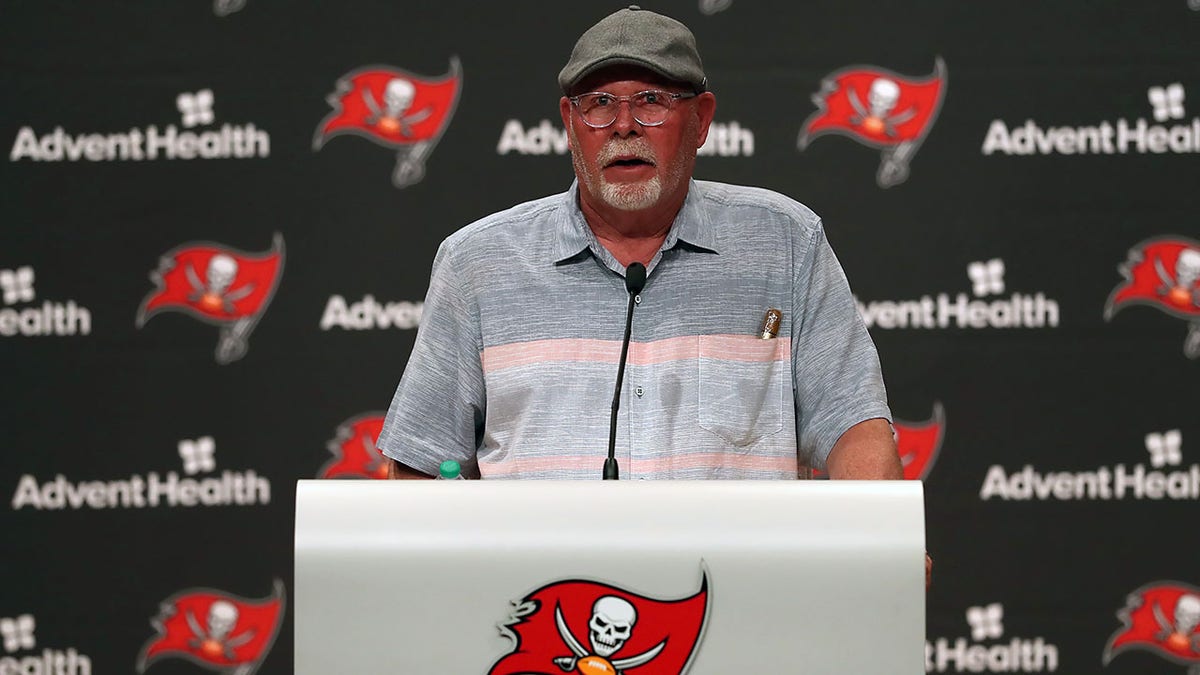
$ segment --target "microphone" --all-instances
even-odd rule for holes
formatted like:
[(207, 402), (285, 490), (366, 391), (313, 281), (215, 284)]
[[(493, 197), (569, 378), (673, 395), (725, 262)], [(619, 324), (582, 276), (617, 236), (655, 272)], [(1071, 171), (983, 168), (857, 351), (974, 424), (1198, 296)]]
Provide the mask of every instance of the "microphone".
[(617, 480), (619, 476), (618, 466), (615, 457), (615, 448), (617, 425), (617, 421), (623, 378), (626, 366), (627, 354), (631, 336), (632, 318), (635, 305), (635, 298), (642, 290), (646, 282), (646, 268), (641, 262), (634, 262), (629, 265), (626, 270), (625, 282), (629, 297), (626, 322), (611, 412), (608, 454), (603, 467), (603, 480)]

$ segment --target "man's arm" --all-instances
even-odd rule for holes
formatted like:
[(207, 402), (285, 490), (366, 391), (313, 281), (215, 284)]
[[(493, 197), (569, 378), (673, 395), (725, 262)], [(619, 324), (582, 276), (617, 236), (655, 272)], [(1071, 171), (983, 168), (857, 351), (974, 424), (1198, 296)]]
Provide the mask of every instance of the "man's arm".
[(857, 423), (844, 432), (834, 445), (826, 462), (830, 479), (881, 480), (903, 480), (903, 470), (898, 454), (891, 426), (885, 419), (871, 419)]
[(395, 460), (388, 458), (384, 458), (388, 463), (387, 479), (406, 480), (432, 479), (435, 478), (415, 470)]

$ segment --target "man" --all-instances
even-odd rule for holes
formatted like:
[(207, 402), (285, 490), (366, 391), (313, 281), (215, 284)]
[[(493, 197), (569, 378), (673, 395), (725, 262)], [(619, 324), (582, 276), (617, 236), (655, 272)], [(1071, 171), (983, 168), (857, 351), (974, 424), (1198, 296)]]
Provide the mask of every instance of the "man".
[[(901, 479), (878, 358), (817, 216), (800, 204), (770, 191), (691, 180), (697, 150), (705, 140), (716, 109), (691, 32), (673, 19), (631, 6), (603, 19), (581, 36), (559, 77), (561, 118), (567, 131), (577, 181), (567, 193), (532, 201), (482, 219), (449, 237), (437, 252), (418, 338), (378, 440), (394, 478), (429, 478), (442, 460), (457, 460), (471, 478), (600, 478), (607, 447), (610, 400), (625, 322), (627, 266), (638, 261), (649, 270), (645, 287), (637, 298), (616, 450), (622, 478), (794, 478), (804, 465), (826, 470), (831, 479)], [(781, 311), (777, 337), (761, 332), (764, 317), (771, 308)]]

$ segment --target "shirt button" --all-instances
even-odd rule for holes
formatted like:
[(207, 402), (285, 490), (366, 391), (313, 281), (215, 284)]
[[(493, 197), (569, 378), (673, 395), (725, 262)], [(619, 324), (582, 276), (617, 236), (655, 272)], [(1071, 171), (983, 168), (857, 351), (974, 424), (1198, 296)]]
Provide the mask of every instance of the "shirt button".
[(635, 388), (634, 392), (636, 396), (640, 398), (644, 395), (645, 391), (643, 387), (639, 386)]
[(640, 294), (636, 294), (638, 295), (635, 295), (634, 300), (635, 304), (640, 305), (642, 301), (641, 298)]

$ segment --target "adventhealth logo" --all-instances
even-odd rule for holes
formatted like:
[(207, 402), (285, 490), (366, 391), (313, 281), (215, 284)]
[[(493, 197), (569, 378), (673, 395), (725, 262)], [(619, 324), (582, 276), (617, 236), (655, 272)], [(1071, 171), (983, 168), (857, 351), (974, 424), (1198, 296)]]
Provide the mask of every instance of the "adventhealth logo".
[(28, 507), (35, 510), (130, 509), (165, 507), (203, 507), (267, 505), (271, 499), (271, 485), (269, 480), (252, 470), (231, 471), (226, 469), (217, 475), (216, 444), (211, 435), (178, 441), (177, 450), (184, 476), (175, 471), (135, 474), (125, 479), (72, 481), (62, 474), (49, 481), (39, 482), (35, 476), (27, 474), (20, 477), (11, 501), (13, 511)]
[(61, 302), (45, 300), (39, 306), (9, 307), (35, 301), (36, 296), (35, 283), (36, 275), (33, 266), (22, 266), (15, 269), (0, 269), (0, 292), (4, 306), (0, 308), (0, 337), (22, 337), (88, 335), (91, 331), (91, 313), (87, 308), (79, 306), (72, 300)]
[(215, 120), (213, 111), (214, 97), (212, 90), (205, 89), (194, 93), (182, 93), (177, 96), (176, 104), (181, 116), (181, 123), (186, 128), (210, 124)]
[(1164, 87), (1149, 87), (1147, 94), (1148, 99), (1153, 109), (1153, 115), (1156, 121), (1161, 122), (1173, 119), (1182, 119), (1185, 115), (1184, 105), (1185, 93), (1182, 84), (1174, 83)]
[(337, 327), (347, 330), (387, 329), (392, 328), (404, 330), (415, 329), (419, 325), (423, 311), (423, 302), (419, 301), (379, 302), (370, 294), (365, 294), (360, 301), (349, 303), (343, 295), (331, 295), (321, 317), (319, 326), (322, 331), (327, 331)]
[(210, 435), (193, 440), (181, 440), (178, 444), (178, 451), (183, 464), (183, 469), (186, 474), (193, 475), (203, 472), (210, 472), (216, 469), (215, 458), (215, 441)]
[(28, 302), (34, 300), (34, 280), (35, 276), (33, 268), (28, 265), (14, 270), (5, 269), (0, 271), (0, 287), (3, 293), (3, 301), (6, 306), (19, 302)]
[(59, 125), (47, 133), (37, 133), (32, 126), (21, 126), (10, 150), (10, 161), (15, 162), (27, 159), (36, 162), (87, 162), (172, 160), (265, 158), (270, 156), (270, 135), (252, 123), (238, 124), (223, 124), (218, 128), (191, 130), (215, 123), (215, 97), (211, 88), (177, 94), (175, 103), (180, 116), (179, 126), (169, 124), (162, 128), (154, 124), (118, 132), (99, 133), (93, 132), (71, 133)]
[(1005, 297), (997, 297), (1006, 294), (1005, 263), (999, 257), (990, 260), (970, 262), (967, 267), (967, 278), (971, 285), (972, 295), (962, 292), (952, 296), (945, 292), (909, 300), (856, 302), (859, 312), (868, 328), (891, 329), (1005, 329), (1058, 327), (1060, 320), (1060, 311), (1058, 303), (1041, 292), (1031, 294), (1015, 292)]
[(1055, 672), (1059, 664), (1058, 648), (1041, 637), (1029, 638), (1014, 637), (1004, 642), (1004, 607), (1001, 603), (969, 607), (965, 614), (972, 638), (959, 637), (952, 640), (942, 637), (925, 643), (925, 668), (927, 673), (957, 672), (998, 673)]
[(1183, 466), (1182, 433), (1180, 429), (1145, 434), (1144, 445), (1148, 454), (1149, 468), (1143, 462), (1128, 466), (1124, 463), (1080, 471), (1040, 471), (1030, 464), (1010, 473), (1001, 464), (990, 467), (980, 490), (980, 499), (985, 501), (995, 498), (1007, 501), (1088, 500), (1175, 500), (1179, 501), (1200, 500), (1200, 463)]
[[(518, 119), (511, 119), (506, 122), (497, 145), (497, 154), (502, 155), (513, 153), (524, 155), (566, 155), (569, 151), (566, 131), (544, 118), (534, 126), (526, 127)], [(754, 156), (755, 151), (755, 136), (752, 130), (744, 127), (737, 121), (725, 122), (715, 122), (711, 124), (706, 142), (697, 152), (697, 156), (738, 157)]]
[(36, 622), (32, 615), (25, 614), (14, 618), (10, 617), (0, 618), (0, 634), (3, 638), (4, 650), (9, 653), (24, 649), (33, 649), (36, 644), (34, 634)]
[(1021, 125), (1009, 127), (1003, 120), (996, 119), (991, 122), (981, 148), (982, 154), (1026, 155), (1151, 154), (1186, 154), (1200, 152), (1200, 117), (1193, 117), (1189, 122), (1185, 120), (1185, 91), (1182, 83), (1173, 83), (1166, 85), (1148, 87), (1147, 96), (1156, 125), (1141, 117), (1132, 121), (1125, 118), (1078, 126), (1044, 126), (1033, 119), (1028, 119)]
[(31, 614), (23, 614), (18, 616), (0, 618), (0, 637), (2, 637), (5, 655), (0, 658), (0, 674), (5, 675), (31, 674), (38, 675), (91, 675), (93, 671), (90, 658), (73, 648), (59, 649), (44, 648), (40, 654), (20, 654), (20, 652), (36, 649), (36, 618)]

